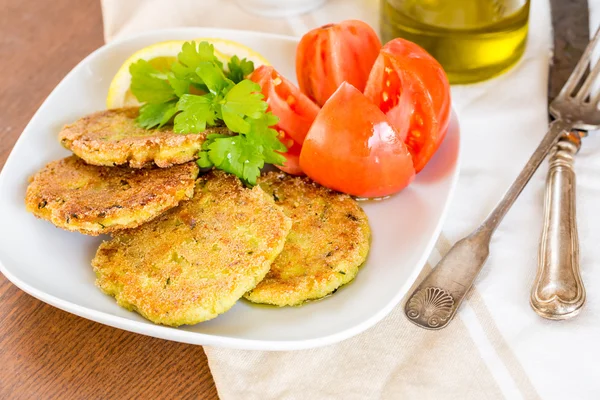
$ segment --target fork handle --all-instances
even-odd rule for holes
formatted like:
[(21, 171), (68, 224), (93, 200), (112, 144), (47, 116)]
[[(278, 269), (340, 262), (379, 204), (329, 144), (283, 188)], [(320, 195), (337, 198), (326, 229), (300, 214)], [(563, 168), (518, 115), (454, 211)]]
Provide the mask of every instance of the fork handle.
[(546, 186), (544, 212), (544, 224), (539, 249), (537, 274), (531, 291), (530, 304), (537, 314), (548, 319), (568, 319), (578, 314), (584, 304), (586, 295), (580, 272), (579, 257), (579, 246), (576, 219), (576, 178), (573, 166), (574, 156), (579, 149), (581, 142), (581, 135), (576, 132), (571, 132), (559, 141), (550, 157), (550, 165)]

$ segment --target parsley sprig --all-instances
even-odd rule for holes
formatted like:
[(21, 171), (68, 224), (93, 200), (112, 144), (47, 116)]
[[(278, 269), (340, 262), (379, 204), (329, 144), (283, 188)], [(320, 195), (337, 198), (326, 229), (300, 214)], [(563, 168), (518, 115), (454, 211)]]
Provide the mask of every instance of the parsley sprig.
[(215, 55), (213, 46), (207, 42), (186, 42), (168, 71), (160, 71), (143, 59), (130, 65), (131, 91), (142, 104), (137, 124), (146, 129), (158, 128), (173, 122), (175, 132), (183, 134), (203, 132), (206, 128), (225, 124), (234, 135), (209, 134), (198, 156), (198, 165), (203, 168), (214, 167), (236, 175), (248, 184), (255, 185), (261, 169), (265, 163), (282, 165), (285, 159), (281, 154), (288, 149), (279, 141), (277, 131), (271, 128), (279, 119), (267, 110), (268, 106), (260, 92), (261, 86), (245, 78), (254, 70), (253, 62), (233, 56), (225, 68)]

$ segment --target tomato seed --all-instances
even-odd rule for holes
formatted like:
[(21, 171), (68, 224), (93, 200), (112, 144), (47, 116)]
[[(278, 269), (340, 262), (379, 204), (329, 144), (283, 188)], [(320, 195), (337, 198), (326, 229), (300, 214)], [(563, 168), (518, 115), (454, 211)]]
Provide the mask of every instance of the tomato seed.
[(422, 127), (424, 123), (423, 119), (420, 114), (416, 114), (414, 117), (414, 119), (416, 123), (419, 127)]

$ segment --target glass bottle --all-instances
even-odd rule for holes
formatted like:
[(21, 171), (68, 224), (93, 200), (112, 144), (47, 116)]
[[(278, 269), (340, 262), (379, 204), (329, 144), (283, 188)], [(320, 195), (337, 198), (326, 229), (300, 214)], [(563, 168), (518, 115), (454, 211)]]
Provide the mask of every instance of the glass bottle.
[(527, 37), (530, 0), (381, 0), (380, 23), (383, 43), (399, 36), (421, 45), (439, 61), (446, 71), (451, 83), (470, 83), (485, 80), (500, 74), (514, 65), (523, 54)]

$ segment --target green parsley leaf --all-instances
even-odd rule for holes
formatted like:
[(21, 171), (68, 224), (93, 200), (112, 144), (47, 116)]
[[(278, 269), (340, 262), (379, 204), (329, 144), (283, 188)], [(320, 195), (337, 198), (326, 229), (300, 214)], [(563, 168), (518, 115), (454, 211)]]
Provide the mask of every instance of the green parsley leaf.
[(214, 166), (214, 165), (210, 159), (207, 151), (200, 151), (197, 162), (196, 160), (197, 165), (201, 168), (210, 168)]
[[(212, 133), (208, 135), (207, 136), (207, 142), (206, 146), (212, 142), (213, 141), (220, 138), (227, 138), (232, 136), (233, 135), (219, 134)], [(206, 149), (208, 148), (207, 146)]]
[(168, 81), (174, 92), (177, 97), (181, 97), (185, 94), (188, 94), (190, 91), (191, 82), (187, 80), (177, 78), (172, 71), (167, 74)]
[(175, 117), (174, 124), (174, 131), (178, 133), (199, 133), (205, 130), (207, 124), (212, 126), (215, 125), (216, 115), (214, 100), (214, 95), (210, 94), (199, 96), (198, 95), (184, 94), (179, 100), (177, 104), (177, 110), (182, 112)]
[(225, 96), (221, 108), (222, 116), (223, 120), (229, 129), (233, 131), (246, 134), (250, 129), (250, 123), (243, 118), (248, 117), (252, 119), (260, 118), (264, 113), (268, 107), (267, 103), (263, 99), (264, 96), (260, 93), (260, 86), (249, 80), (243, 80), (232, 88)]
[(278, 122), (278, 118), (269, 112), (259, 119), (252, 120), (250, 132), (247, 136), (261, 153), (263, 158), (266, 163), (277, 165), (283, 165), (286, 159), (281, 153), (287, 152), (287, 148), (279, 139), (278, 132), (270, 127)]
[(161, 103), (169, 101), (176, 98), (174, 90), (166, 79), (166, 74), (159, 71), (145, 60), (140, 60), (130, 65), (129, 69), (131, 76), (131, 90), (140, 103)]
[(258, 119), (249, 119), (250, 130), (246, 136), (242, 134), (235, 136), (212, 134), (208, 136), (199, 155), (198, 165), (204, 168), (212, 166), (236, 175), (249, 185), (255, 185), (261, 169), (267, 163), (283, 165), (285, 158), (281, 153), (287, 152), (287, 148), (279, 141), (277, 132), (268, 126), (277, 123), (278, 118), (269, 112)]
[(260, 118), (264, 113), (268, 107), (267, 103), (263, 100), (264, 96), (260, 93), (261, 87), (255, 82), (246, 79), (235, 85), (225, 96), (225, 105), (230, 111), (238, 114), (247, 116), (254, 119)]
[(264, 160), (260, 152), (249, 139), (242, 135), (236, 136), (227, 136), (216, 138), (207, 146), (208, 150), (208, 156), (213, 163), (215, 167), (238, 176), (244, 181), (252, 185), (256, 185), (256, 179), (260, 174), (260, 170), (264, 165)]
[(181, 51), (177, 57), (178, 61), (171, 66), (171, 69), (177, 79), (184, 80), (201, 85), (204, 83), (200, 77), (196, 73), (197, 68), (204, 62), (211, 63), (222, 69), (222, 64), (217, 58), (214, 53), (214, 46), (206, 42), (200, 42), (196, 47), (196, 42), (185, 42)]
[(227, 77), (235, 83), (238, 83), (245, 79), (246, 77), (254, 71), (254, 63), (246, 59), (245, 58), (241, 60), (235, 55), (228, 61), (228, 68)]
[(174, 115), (178, 112), (177, 105), (177, 100), (172, 100), (168, 102), (156, 104), (148, 103), (141, 106), (139, 114), (136, 121), (140, 126), (146, 129), (150, 129), (156, 127), (160, 128), (169, 122)]
[(263, 120), (262, 121), (266, 126), (270, 127), (275, 125), (279, 122), (280, 118), (275, 115), (271, 113), (273, 112), (270, 112), (266, 113)]
[(210, 92), (215, 95), (220, 94), (227, 91), (234, 86), (233, 82), (226, 77), (222, 69), (213, 63), (205, 62), (201, 62), (196, 70), (196, 74), (200, 77)]

